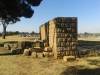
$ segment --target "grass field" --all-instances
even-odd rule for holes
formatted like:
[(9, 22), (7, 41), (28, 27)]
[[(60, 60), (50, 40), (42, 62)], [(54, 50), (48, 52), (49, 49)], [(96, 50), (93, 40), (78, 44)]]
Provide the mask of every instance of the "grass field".
[[(100, 56), (96, 57), (92, 57), (76, 58), (78, 59), (72, 62), (64, 62), (64, 61), (60, 59), (56, 60), (52, 58), (34, 58), (31, 56), (15, 55), (7, 55), (3, 54), (5, 55), (0, 55), (0, 75), (100, 75)], [(8, 36), (4, 41), (0, 36), (0, 42), (15, 41), (32, 41), (32, 37), (27, 38), (16, 36)], [(90, 41), (79, 41), (80, 44), (81, 42), (82, 47), (84, 46), (88, 46), (88, 44), (90, 48), (91, 47), (97, 44), (98, 44), (99, 46), (100, 42)], [(1, 52), (3, 48), (0, 48)]]
[[(74, 71), (75, 70), (82, 70), (87, 69), (91, 71), (92, 70), (94, 70), (96, 73), (95, 69), (96, 69), (100, 68), (100, 57), (92, 57), (77, 59), (76, 61), (72, 62), (63, 62), (63, 61), (59, 59), (60, 60), (56, 60), (51, 58), (41, 58), (43, 59), (39, 58), (32, 58), (30, 55), (30, 57), (19, 55), (9, 55), (5, 56), (0, 56), (0, 75), (77, 75), (75, 74), (74, 73), (72, 68), (72, 71), (69, 71), (70, 66), (71, 67), (75, 67)], [(87, 71), (87, 74), (85, 75), (90, 75)], [(81, 74), (76, 74), (79, 75), (84, 75), (80, 73)], [(100, 71), (99, 74), (97, 75), (100, 75)]]
[(91, 41), (100, 41), (100, 35), (99, 37), (95, 37), (87, 36), (89, 37), (84, 37), (78, 38), (78, 40), (82, 40)]
[(19, 56), (1, 56), (0, 59), (1, 60), (0, 65), (0, 75), (58, 75), (64, 70), (65, 66), (66, 65), (60, 64), (56, 61), (54, 60), (49, 61), (51, 60), (47, 58), (41, 59), (34, 59), (31, 57), (26, 57), (18, 55)]

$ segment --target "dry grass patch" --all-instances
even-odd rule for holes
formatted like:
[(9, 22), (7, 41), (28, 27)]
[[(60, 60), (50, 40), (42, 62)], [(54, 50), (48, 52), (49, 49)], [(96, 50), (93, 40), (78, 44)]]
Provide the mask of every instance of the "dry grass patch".
[(90, 64), (90, 62), (96, 60), (100, 63), (100, 57), (93, 57), (85, 58), (77, 59), (76, 61), (70, 62), (63, 62), (63, 60), (56, 60), (52, 58), (34, 58), (30, 56), (16, 55), (10, 56), (11, 55), (7, 56), (0, 56), (0, 75), (60, 75), (71, 66), (73, 66), (77, 68), (78, 69), (93, 69), (100, 68), (100, 65), (96, 65)]
[(2, 39), (2, 37), (0, 37), (0, 42), (4, 42), (11, 41), (32, 41), (33, 39), (33, 37), (21, 37), (17, 35), (12, 35), (14, 36), (6, 36), (6, 39)]
[(1, 59), (0, 66), (0, 75), (58, 75), (62, 72), (60, 71), (63, 71), (65, 66), (63, 64), (59, 64), (57, 61), (53, 60), (52, 61), (47, 58), (39, 59), (34, 59), (31, 57), (19, 55), (15, 56), (17, 55), (13, 56), (0, 56), (0, 61)]

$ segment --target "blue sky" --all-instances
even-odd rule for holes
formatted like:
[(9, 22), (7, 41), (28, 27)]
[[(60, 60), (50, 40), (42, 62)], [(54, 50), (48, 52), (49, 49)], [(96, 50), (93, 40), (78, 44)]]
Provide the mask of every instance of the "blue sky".
[[(37, 7), (33, 7), (33, 8), (35, 12), (32, 18), (28, 19), (24, 18), (21, 18), (21, 21), (16, 23), (17, 24), (9, 25), (7, 28), (8, 31), (21, 31), (30, 32), (34, 30), (34, 31), (38, 32), (39, 30), (39, 26), (44, 23), (47, 22), (47, 21), (59, 16), (60, 18), (60, 16), (71, 17), (78, 17), (78, 31), (79, 33), (88, 32), (93, 32), (97, 33), (100, 32), (100, 0), (43, 0), (41, 4), (39, 4), (41, 5)], [(2, 30), (2, 26), (0, 26), (0, 33)]]

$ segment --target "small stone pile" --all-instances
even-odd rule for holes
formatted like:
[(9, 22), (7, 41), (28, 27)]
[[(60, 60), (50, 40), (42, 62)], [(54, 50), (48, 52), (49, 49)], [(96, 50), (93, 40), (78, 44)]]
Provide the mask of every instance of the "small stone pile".
[(32, 49), (30, 48), (26, 49), (24, 49), (23, 55), (26, 56), (30, 56), (32, 53)]

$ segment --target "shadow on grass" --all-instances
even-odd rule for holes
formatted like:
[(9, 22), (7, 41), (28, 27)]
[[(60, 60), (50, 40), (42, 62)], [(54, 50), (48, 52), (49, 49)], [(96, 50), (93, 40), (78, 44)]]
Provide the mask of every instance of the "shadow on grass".
[(0, 53), (0, 56), (5, 56), (12, 55), (12, 53)]
[(86, 60), (88, 61), (90, 65), (94, 65), (98, 66), (98, 65), (100, 62), (100, 60)]
[(75, 67), (73, 67), (73, 66), (68, 68), (59, 75), (100, 75), (100, 68), (90, 69), (79, 69)]
[(5, 52), (0, 52), (0, 56), (5, 56), (16, 55), (20, 55), (17, 53), (12, 53), (9, 51)]

